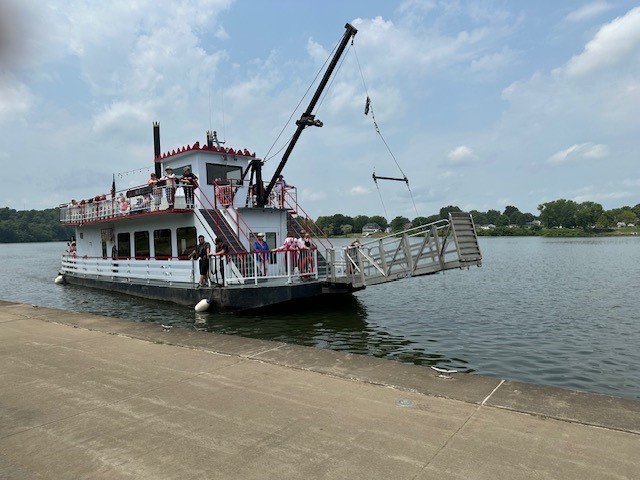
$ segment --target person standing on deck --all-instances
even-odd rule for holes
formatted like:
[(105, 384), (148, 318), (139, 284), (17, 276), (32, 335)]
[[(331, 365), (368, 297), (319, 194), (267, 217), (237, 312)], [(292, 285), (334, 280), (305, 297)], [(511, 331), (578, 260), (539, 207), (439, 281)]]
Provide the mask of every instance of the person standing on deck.
[(215, 243), (215, 250), (214, 255), (219, 256), (219, 270), (221, 275), (222, 281), (219, 285), (224, 285), (225, 279), (224, 264), (224, 260), (223, 256), (228, 254), (229, 250), (228, 245), (219, 237), (217, 237)]
[(198, 258), (199, 260), (199, 270), (200, 276), (198, 286), (199, 288), (208, 286), (209, 262), (209, 258), (211, 254), (210, 246), (209, 242), (205, 242), (205, 238), (203, 235), (199, 235), (198, 240), (199, 242), (196, 249), (189, 255), (189, 259)]
[(275, 189), (277, 197), (277, 203), (279, 207), (283, 208), (285, 201), (285, 192), (287, 185), (286, 181), (284, 179), (283, 175), (279, 175), (275, 183)]
[(254, 251), (258, 252), (257, 257), (258, 261), (261, 266), (261, 273), (266, 277), (269, 261), (269, 247), (267, 243), (264, 239), (264, 234), (259, 232), (256, 236), (257, 240), (254, 244)]
[(151, 192), (153, 200), (151, 210), (154, 211), (158, 209), (161, 201), (161, 193), (158, 184), (159, 181), (155, 173), (151, 173), (148, 182), (147, 180), (147, 185), (151, 188)]
[(285, 255), (285, 263), (287, 271), (287, 274), (291, 274), (297, 266), (298, 262), (298, 254), (299, 246), (298, 239), (295, 237), (293, 232), (289, 232), (283, 243), (276, 251), (281, 251), (288, 252)]
[(167, 201), (169, 208), (173, 208), (174, 204), (175, 195), (176, 179), (172, 167), (165, 167), (165, 176), (161, 179), (165, 181), (165, 193)]
[(196, 175), (192, 172), (190, 166), (184, 167), (182, 176), (180, 178), (180, 182), (182, 185), (185, 193), (186, 207), (189, 208), (194, 208), (194, 190), (198, 185), (197, 181), (198, 179)]

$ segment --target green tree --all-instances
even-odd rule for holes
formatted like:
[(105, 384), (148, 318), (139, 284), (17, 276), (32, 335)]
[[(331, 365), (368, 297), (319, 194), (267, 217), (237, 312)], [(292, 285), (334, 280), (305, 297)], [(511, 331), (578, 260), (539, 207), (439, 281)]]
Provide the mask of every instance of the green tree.
[(421, 226), (430, 223), (427, 217), (419, 216), (414, 218), (411, 222), (412, 226), (415, 227)]
[(510, 214), (512, 215), (508, 215), (509, 220), (509, 224), (514, 225), (518, 225), (516, 226), (520, 227), (524, 226), (527, 222), (525, 215), (517, 209)]
[(487, 217), (486, 213), (481, 212), (476, 210), (472, 210), (469, 212), (472, 216), (475, 224), (478, 225), (484, 225), (488, 224)]
[(638, 222), (638, 218), (634, 212), (630, 209), (621, 209), (615, 216), (617, 222), (623, 222), (626, 224), (632, 223), (635, 224)]
[(458, 207), (456, 206), (448, 205), (450, 206), (442, 207), (439, 212), (440, 216), (439, 218), (444, 219), (448, 219), (448, 216), (449, 212), (459, 212), (462, 210)]
[(596, 221), (596, 227), (601, 228), (611, 228), (615, 226), (616, 222), (614, 214), (610, 211), (607, 211), (600, 215)]
[(370, 222), (369, 217), (367, 216), (362, 215), (358, 215), (354, 217), (353, 218), (353, 231), (356, 232), (361, 233), (362, 231), (363, 226)]
[(74, 229), (62, 226), (59, 221), (59, 210), (55, 208), (39, 211), (35, 210), (23, 211), (18, 211), (4, 207), (0, 211), (0, 242), (4, 243), (15, 242), (32, 242), (63, 241), (68, 239), (73, 235)]
[(564, 199), (560, 199), (555, 201), (549, 202), (539, 205), (538, 209), (540, 212), (540, 220), (546, 228), (552, 228), (559, 227), (570, 228), (576, 226), (576, 214), (578, 206), (574, 201)]
[(344, 235), (348, 235), (352, 233), (353, 231), (353, 226), (349, 224), (343, 224), (341, 227), (342, 234)]
[(506, 206), (505, 209), (503, 213), (503, 215), (507, 215), (505, 216), (510, 217), (516, 212), (519, 212), (519, 209), (517, 207), (509, 205), (510, 206)]
[(495, 209), (491, 209), (486, 212), (486, 218), (487, 224), (491, 224), (496, 225), (498, 224), (501, 213)]
[(602, 205), (590, 201), (586, 201), (577, 205), (576, 216), (576, 225), (586, 230), (595, 225), (600, 217), (604, 212)]
[(503, 214), (500, 214), (496, 220), (495, 225), (498, 227), (504, 227), (508, 225), (510, 221), (509, 217)]
[(405, 230), (405, 225), (410, 222), (408, 218), (400, 216), (396, 216), (391, 222), (392, 231), (397, 232), (404, 230)]

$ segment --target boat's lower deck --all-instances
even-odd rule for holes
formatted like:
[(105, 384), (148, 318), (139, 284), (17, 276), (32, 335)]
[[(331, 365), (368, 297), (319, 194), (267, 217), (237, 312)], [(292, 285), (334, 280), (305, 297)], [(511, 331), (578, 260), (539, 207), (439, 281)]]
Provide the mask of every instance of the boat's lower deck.
[(237, 285), (219, 286), (215, 284), (211, 287), (197, 288), (191, 283), (176, 283), (172, 285), (163, 284), (159, 282), (143, 282), (111, 280), (90, 276), (76, 276), (72, 274), (64, 274), (64, 281), (69, 284), (96, 288), (154, 300), (168, 301), (183, 305), (193, 306), (204, 299), (208, 300), (212, 308), (220, 310), (229, 310), (234, 311), (254, 309), (295, 300), (318, 296), (323, 293), (323, 282), (319, 280), (298, 278), (294, 279), (289, 283), (285, 280), (245, 285)]

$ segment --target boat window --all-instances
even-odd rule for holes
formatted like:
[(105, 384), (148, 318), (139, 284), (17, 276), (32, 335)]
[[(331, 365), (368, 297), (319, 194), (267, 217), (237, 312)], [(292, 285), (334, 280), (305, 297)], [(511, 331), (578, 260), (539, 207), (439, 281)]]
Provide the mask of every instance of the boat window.
[(117, 236), (117, 242), (118, 258), (130, 258), (131, 254), (130, 233), (126, 232), (127, 233), (119, 233)]
[(193, 171), (191, 164), (189, 164), (181, 167), (177, 167), (173, 169), (173, 173), (175, 174), (176, 178), (178, 178), (183, 175), (184, 171), (185, 168), (189, 167), (190, 170)]
[(237, 166), (233, 166), (214, 164), (206, 164), (207, 178), (207, 184), (213, 185), (216, 180), (223, 179), (238, 181), (242, 178), (242, 168)]
[(177, 228), (176, 233), (177, 238), (178, 258), (181, 259), (187, 259), (189, 255), (192, 251), (196, 249), (197, 243), (197, 236), (195, 227), (184, 227), (182, 228)]
[(160, 229), (158, 230), (154, 230), (154, 254), (156, 259), (167, 259), (172, 257), (171, 229)]
[(149, 231), (139, 231), (134, 233), (135, 257), (137, 259), (148, 259), (150, 256), (150, 252)]

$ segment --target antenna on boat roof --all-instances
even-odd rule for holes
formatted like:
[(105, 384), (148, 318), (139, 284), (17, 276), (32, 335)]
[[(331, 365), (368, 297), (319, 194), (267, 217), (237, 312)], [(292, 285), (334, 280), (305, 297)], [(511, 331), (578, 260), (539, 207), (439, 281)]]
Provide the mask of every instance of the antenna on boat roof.
[(221, 144), (227, 143), (224, 141), (220, 141), (217, 136), (217, 132), (215, 131), (208, 130), (206, 133), (207, 137), (207, 145), (209, 148), (213, 147), (214, 142), (216, 146), (216, 147), (220, 149)]
[(222, 97), (222, 116), (223, 136), (223, 141), (220, 143), (225, 143), (226, 141), (226, 129), (225, 116), (224, 97), (224, 92), (223, 90)]
[(212, 118), (211, 99), (211, 88), (209, 85), (208, 98), (209, 116), (209, 120), (210, 126), (209, 130), (212, 130)]

